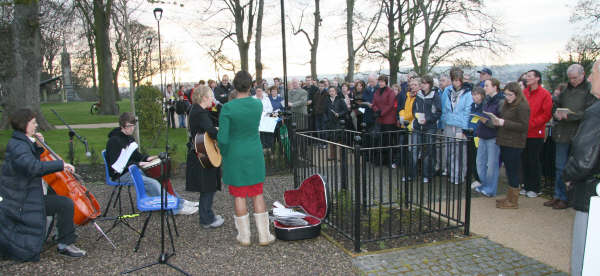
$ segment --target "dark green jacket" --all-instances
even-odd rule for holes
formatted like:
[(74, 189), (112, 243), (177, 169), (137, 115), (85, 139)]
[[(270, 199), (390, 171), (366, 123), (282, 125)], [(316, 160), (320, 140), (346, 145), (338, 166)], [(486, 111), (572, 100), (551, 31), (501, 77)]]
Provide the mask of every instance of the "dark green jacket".
[(218, 144), (223, 158), (222, 163), (222, 175), (223, 183), (234, 186), (247, 186), (259, 183), (265, 181), (265, 163), (258, 129), (263, 108), (261, 101), (251, 97), (236, 99), (225, 104), (220, 112), (218, 137)]
[(556, 108), (568, 108), (575, 113), (568, 114), (566, 119), (560, 120), (554, 120), (555, 124), (553, 128), (552, 137), (555, 142), (562, 143), (570, 143), (575, 134), (582, 119), (583, 119), (584, 111), (596, 101), (596, 98), (590, 93), (591, 85), (588, 81), (584, 81), (576, 87), (574, 87), (569, 83), (566, 89), (558, 96), (554, 106)]

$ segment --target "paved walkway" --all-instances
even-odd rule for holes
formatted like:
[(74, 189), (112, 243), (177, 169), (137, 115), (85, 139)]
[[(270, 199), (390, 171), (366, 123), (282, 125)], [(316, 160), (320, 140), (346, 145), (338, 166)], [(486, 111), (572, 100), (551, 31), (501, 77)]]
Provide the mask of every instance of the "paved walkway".
[[(94, 124), (78, 124), (70, 125), (71, 128), (76, 129), (86, 129), (105, 128), (109, 128), (118, 127), (118, 123), (98, 123)], [(66, 129), (68, 128), (64, 125), (55, 125), (56, 129)]]
[(548, 265), (542, 263), (532, 258), (524, 256), (516, 251), (484, 238), (475, 238), (462, 241), (433, 244), (382, 254), (362, 256), (354, 258), (352, 262), (358, 273), (362, 275), (466, 275), (568, 275)]
[(472, 198), (471, 219), (471, 231), (475, 238), (406, 248), (391, 252), (355, 257), (353, 261), (354, 270), (361, 275), (566, 275), (569, 270), (572, 228), (574, 209), (556, 210), (543, 206), (544, 198), (528, 198), (521, 196), (519, 200), (520, 208), (515, 210), (501, 210), (495, 208), (495, 198), (476, 197)]

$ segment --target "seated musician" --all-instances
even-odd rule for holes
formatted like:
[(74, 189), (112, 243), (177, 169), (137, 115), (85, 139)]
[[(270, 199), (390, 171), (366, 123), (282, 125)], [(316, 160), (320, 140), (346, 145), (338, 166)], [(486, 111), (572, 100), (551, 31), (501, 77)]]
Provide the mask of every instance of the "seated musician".
[(200, 192), (199, 201), (199, 221), (201, 226), (205, 228), (213, 228), (220, 227), (224, 222), (223, 216), (215, 215), (212, 209), (213, 201), (214, 196), (217, 190), (221, 190), (221, 168), (204, 168), (196, 155), (195, 147), (193, 145), (196, 134), (208, 133), (209, 137), (216, 140), (217, 136), (217, 129), (214, 125), (210, 113), (207, 109), (211, 107), (214, 99), (212, 91), (207, 86), (200, 86), (195, 92), (192, 97), (193, 104), (189, 113), (189, 127), (190, 141), (188, 144), (188, 148), (186, 172), (186, 190), (191, 191)]
[[(127, 168), (134, 163), (140, 166), (145, 166), (150, 162), (158, 158), (158, 156), (152, 156), (144, 155), (137, 150), (137, 145), (132, 135), (135, 129), (136, 120), (133, 114), (129, 112), (124, 112), (119, 118), (119, 127), (112, 130), (109, 134), (109, 139), (106, 146), (106, 161), (109, 168), (110, 177), (115, 181), (123, 183), (129, 183), (133, 185), (133, 180)], [(161, 190), (161, 185), (158, 180), (146, 176), (142, 173), (143, 180), (145, 189), (148, 196), (160, 196)], [(181, 198), (180, 197), (178, 209), (173, 210), (175, 214), (188, 215), (194, 214), (198, 211), (197, 202), (191, 202)], [(114, 170), (113, 165), (121, 158), (127, 162), (125, 166), (116, 166), (123, 170), (121, 171)], [(129, 151), (122, 149), (126, 149), (131, 146), (136, 149)]]
[(37, 124), (34, 111), (27, 109), (19, 109), (10, 116), (10, 122), (14, 131), (7, 145), (0, 183), (0, 255), (21, 261), (39, 261), (41, 249), (47, 234), (47, 223), (46, 216), (56, 216), (58, 232), (57, 231), (58, 250), (60, 254), (72, 257), (82, 257), (86, 255), (86, 251), (80, 249), (74, 245), (76, 234), (73, 220), (74, 212), (73, 201), (67, 197), (56, 195), (54, 191), (43, 183), (42, 176), (64, 170), (71, 172), (75, 171), (73, 166), (61, 160), (47, 161), (39, 161), (44, 149), (36, 144), (34, 136), (43, 142), (44, 138), (40, 133), (36, 133)]

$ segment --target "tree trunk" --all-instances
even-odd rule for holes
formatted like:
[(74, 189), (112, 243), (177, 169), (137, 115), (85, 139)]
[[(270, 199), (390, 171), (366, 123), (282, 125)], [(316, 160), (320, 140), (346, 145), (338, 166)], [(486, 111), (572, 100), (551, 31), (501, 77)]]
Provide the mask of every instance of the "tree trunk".
[(97, 86), (98, 88), (97, 82), (96, 71), (96, 67), (95, 54), (96, 56), (95, 50), (94, 39), (91, 34), (88, 37), (88, 45), (90, 50), (91, 70), (91, 75), (93, 83), (93, 88), (96, 93), (97, 91)]
[(346, 10), (347, 17), (346, 18), (347, 47), (348, 56), (347, 73), (345, 80), (347, 82), (353, 82), (354, 70), (355, 56), (353, 40), (353, 20), (354, 0), (346, 0), (347, 9)]
[[(240, 5), (240, 1), (236, 0), (234, 8), (234, 14), (236, 29), (236, 34), (237, 44), (240, 56), (241, 66), (241, 70), (248, 72), (249, 64), (248, 59), (248, 55), (249, 45), (251, 41), (253, 30), (254, 15), (253, 10), (253, 0), (250, 0), (248, 4), (248, 11), (245, 13), (244, 8)], [(248, 15), (248, 23), (247, 38), (244, 38), (244, 23), (245, 19), (244, 15), (247, 13)]]
[[(389, 84), (393, 84), (397, 83), (397, 75), (399, 68), (399, 61), (398, 54), (396, 46), (396, 35), (395, 24), (394, 17), (395, 19), (394, 8), (394, 0), (390, 0), (389, 3), (389, 8), (387, 16), (388, 18), (388, 53), (389, 58), (388, 59), (389, 63), (390, 77)], [(398, 20), (401, 20), (401, 11)]]
[(238, 42), (238, 48), (240, 56), (241, 64), (241, 70), (248, 72), (249, 63), (248, 60), (248, 56), (249, 44), (245, 43), (242, 43)]
[(39, 14), (40, 10), (38, 1), (17, 1), (14, 5), (14, 18), (9, 31), (9, 36), (1, 45), (0, 50), (3, 61), (0, 61), (4, 68), (0, 68), (0, 78), (4, 87), (7, 92), (7, 96), (3, 99), (4, 111), (2, 114), (2, 122), (0, 126), (4, 129), (9, 128), (8, 116), (20, 108), (29, 108), (36, 112), (39, 129), (44, 130), (53, 129), (41, 112), (40, 105), (40, 87), (39, 89), (41, 66), (41, 42)]
[(258, 6), (257, 23), (256, 30), (255, 53), (255, 70), (257, 83), (262, 80), (262, 74), (263, 66), (261, 58), (261, 48), (262, 28), (263, 12), (264, 4), (264, 0), (259, 0)]
[(117, 114), (115, 103), (116, 102), (115, 93), (113, 85), (112, 64), (112, 60), (110, 46), (109, 30), (110, 20), (110, 16), (112, 0), (107, 0), (105, 5), (103, 0), (94, 0), (93, 10), (94, 12), (94, 21), (95, 41), (97, 61), (98, 67), (99, 83), (100, 101), (101, 99), (100, 114), (115, 115)]
[(312, 79), (317, 79), (317, 53), (319, 38), (319, 29), (321, 20), (320, 13), (320, 9), (319, 4), (320, 0), (315, 0), (314, 26), (314, 31), (313, 42), (311, 48), (311, 61), (310, 59), (311, 67), (311, 75)]

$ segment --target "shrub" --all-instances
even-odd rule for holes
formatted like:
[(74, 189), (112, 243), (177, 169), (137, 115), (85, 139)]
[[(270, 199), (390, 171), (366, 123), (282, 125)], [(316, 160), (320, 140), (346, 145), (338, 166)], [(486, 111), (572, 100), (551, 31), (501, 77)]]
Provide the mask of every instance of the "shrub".
[(165, 124), (163, 120), (162, 99), (161, 92), (153, 86), (143, 85), (136, 90), (135, 97), (135, 103), (136, 113), (139, 121), (140, 133), (153, 135), (154, 136), (161, 132), (165, 128)]

